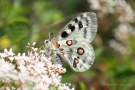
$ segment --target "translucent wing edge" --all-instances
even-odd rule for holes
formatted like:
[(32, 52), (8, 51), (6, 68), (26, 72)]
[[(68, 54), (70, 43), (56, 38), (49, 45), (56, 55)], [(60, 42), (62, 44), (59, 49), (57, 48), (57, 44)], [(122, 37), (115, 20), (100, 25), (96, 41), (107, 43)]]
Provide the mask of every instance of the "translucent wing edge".
[(91, 19), (91, 27), (89, 27), (93, 30), (91, 31), (97, 32), (98, 22), (97, 21), (97, 17), (95, 13), (91, 12), (87, 12), (88, 16), (89, 15)]

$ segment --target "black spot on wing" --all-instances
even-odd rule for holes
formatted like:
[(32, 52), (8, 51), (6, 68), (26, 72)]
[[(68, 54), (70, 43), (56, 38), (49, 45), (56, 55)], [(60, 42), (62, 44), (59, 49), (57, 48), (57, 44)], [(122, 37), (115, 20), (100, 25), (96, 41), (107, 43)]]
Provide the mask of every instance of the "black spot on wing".
[(83, 63), (86, 63), (85, 59), (84, 61), (83, 59)]
[(87, 32), (86, 27), (84, 30), (84, 34), (83, 35), (85, 39), (87, 35), (86, 36)]
[(76, 24), (78, 21), (78, 19), (76, 18), (74, 20)]
[(82, 13), (80, 16), (83, 20), (84, 17)]
[(65, 31), (64, 30), (61, 34), (62, 39), (63, 38), (66, 38), (68, 35), (69, 34)]
[(71, 24), (69, 24), (68, 26), (69, 30), (70, 28), (72, 32), (75, 30), (75, 26)]
[(89, 20), (87, 18), (85, 19), (86, 23), (89, 23)]
[(81, 69), (83, 65), (80, 65), (80, 67)]

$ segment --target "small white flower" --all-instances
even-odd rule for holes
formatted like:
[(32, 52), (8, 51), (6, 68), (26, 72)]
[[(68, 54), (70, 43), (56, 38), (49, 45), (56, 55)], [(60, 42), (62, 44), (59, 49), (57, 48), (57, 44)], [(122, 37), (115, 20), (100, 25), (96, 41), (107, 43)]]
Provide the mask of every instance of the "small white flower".
[[(29, 43), (28, 42), (28, 47), (33, 50), (28, 52), (28, 54), (23, 53), (22, 56), (19, 52), (17, 55), (14, 55), (11, 48), (9, 51), (6, 49), (5, 48), (4, 53), (0, 53), (0, 79), (4, 81), (2, 82), (6, 84), (4, 85), (9, 85), (9, 86), (6, 86), (0, 87), (1, 90), (3, 87), (3, 90), (6, 88), (13, 88), (19, 90), (28, 90), (30, 86), (32, 89), (39, 90), (50, 90), (50, 87), (54, 89), (56, 89), (56, 87), (57, 87), (61, 88), (59, 90), (65, 89), (66, 90), (71, 90), (68, 88), (70, 87), (65, 85), (63, 86), (58, 86), (62, 84), (60, 82), (61, 80), (61, 73), (65, 73), (66, 69), (61, 66), (62, 65), (52, 64), (51, 59), (53, 58), (49, 57), (49, 58), (43, 53), (40, 52), (45, 52), (44, 50), (37, 52), (38, 48), (34, 48), (35, 43), (33, 43), (31, 47)], [(12, 82), (17, 87), (14, 87), (10, 86), (10, 83)], [(7, 62), (7, 58), (8, 58), (11, 62)], [(11, 61), (15, 61), (15, 63), (11, 63), (13, 62)]]
[(32, 45), (35, 46), (36, 44), (36, 42), (33, 42)]
[(24, 65), (21, 65), (17, 68), (21, 71), (19, 72), (26, 72), (26, 67)]
[(4, 53), (0, 53), (0, 58), (3, 58), (7, 56), (8, 55)]

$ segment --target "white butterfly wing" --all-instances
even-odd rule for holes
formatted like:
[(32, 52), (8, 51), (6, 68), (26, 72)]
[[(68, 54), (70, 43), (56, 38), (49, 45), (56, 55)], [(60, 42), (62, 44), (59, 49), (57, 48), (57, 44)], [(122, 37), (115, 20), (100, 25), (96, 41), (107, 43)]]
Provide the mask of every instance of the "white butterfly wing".
[[(81, 72), (85, 71), (90, 68), (94, 61), (95, 57), (94, 51), (92, 46), (87, 42), (83, 40), (77, 39), (78, 40), (74, 40), (76, 39), (72, 40), (72, 46), (70, 43), (71, 40), (67, 40), (66, 42), (66, 40), (58, 41), (59, 45), (60, 43), (60, 48), (63, 48), (64, 55), (63, 59), (64, 57), (65, 59), (69, 64), (73, 70), (77, 72)], [(62, 54), (61, 56), (63, 56)]]
[(92, 12), (85, 12), (87, 13), (83, 13), (79, 15), (75, 18), (70, 21), (60, 32), (53, 37), (51, 41), (53, 42), (54, 41), (58, 41), (62, 40), (71, 39), (76, 38), (74, 39), (80, 38), (86, 40), (90, 42), (95, 38), (97, 31), (97, 21), (96, 14)]
[(97, 21), (96, 14), (91, 12), (87, 12), (79, 15), (75, 18), (70, 21), (60, 32), (53, 37), (51, 41), (55, 47), (56, 46), (58, 48), (59, 52), (65, 59), (69, 64), (74, 71), (78, 72), (82, 72), (90, 68), (94, 61), (95, 56), (93, 48), (89, 43), (95, 38), (97, 31)]

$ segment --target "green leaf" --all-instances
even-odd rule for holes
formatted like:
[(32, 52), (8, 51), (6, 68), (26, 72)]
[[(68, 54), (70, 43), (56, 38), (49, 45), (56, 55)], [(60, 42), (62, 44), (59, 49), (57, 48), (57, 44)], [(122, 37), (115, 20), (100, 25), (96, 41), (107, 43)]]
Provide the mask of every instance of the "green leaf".
[(86, 90), (86, 87), (84, 83), (82, 82), (79, 83), (80, 87), (80, 90)]
[(8, 20), (8, 24), (10, 24), (18, 22), (29, 24), (29, 22), (27, 18), (23, 17), (16, 17)]
[(100, 47), (96, 48), (95, 52), (95, 56), (98, 57), (100, 56), (104, 49), (103, 47)]

